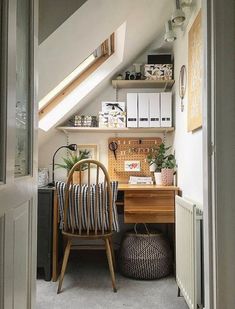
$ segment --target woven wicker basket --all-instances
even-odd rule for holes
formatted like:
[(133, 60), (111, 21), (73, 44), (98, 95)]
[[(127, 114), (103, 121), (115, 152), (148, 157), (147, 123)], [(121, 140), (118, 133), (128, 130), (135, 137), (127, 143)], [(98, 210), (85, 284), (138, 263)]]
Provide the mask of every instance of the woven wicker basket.
[(126, 233), (122, 241), (119, 254), (119, 264), (120, 270), (123, 275), (131, 278), (148, 280), (151, 279), (158, 279), (166, 276), (170, 274), (172, 270), (172, 253), (168, 242), (162, 234), (157, 232), (144, 234), (145, 233), (139, 233), (137, 231)]

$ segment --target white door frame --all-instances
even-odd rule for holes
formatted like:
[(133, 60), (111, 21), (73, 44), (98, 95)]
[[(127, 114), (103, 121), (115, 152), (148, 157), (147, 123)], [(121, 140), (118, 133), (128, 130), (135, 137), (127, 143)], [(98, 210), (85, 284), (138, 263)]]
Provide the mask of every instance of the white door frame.
[(205, 50), (204, 55), (204, 77), (205, 75), (203, 94), (204, 101), (203, 112), (203, 146), (204, 160), (203, 164), (204, 182), (204, 219), (205, 277), (205, 309), (230, 309), (235, 308), (235, 294), (234, 289), (235, 267), (235, 201), (234, 197), (235, 185), (235, 64), (235, 0), (202, 0), (204, 19), (203, 29)]
[(31, 309), (35, 308), (36, 274), (37, 226), (37, 159), (38, 155), (37, 138), (37, 129), (38, 109), (36, 95), (37, 74), (36, 63), (36, 53), (38, 46), (37, 42), (38, 6), (38, 0), (29, 0), (30, 12), (30, 23), (27, 28), (30, 30), (29, 73), (29, 84), (27, 88), (29, 92), (29, 133), (30, 155), (26, 157), (29, 162), (29, 170), (26, 176), (18, 177), (14, 177), (16, 144), (15, 139), (17, 127), (16, 126), (16, 103), (17, 99), (16, 82), (23, 70), (23, 63), (21, 67), (22, 69), (16, 77), (17, 43), (16, 37), (17, 33), (17, 2), (19, 6), (22, 0), (4, 0), (4, 7), (3, 24), (4, 22), (2, 51), (4, 58), (2, 72), (3, 70), (1, 101), (5, 103), (6, 107), (1, 118), (3, 137), (0, 147), (4, 158), (3, 163), (4, 174), (1, 180), (0, 187), (0, 308), (3, 309)]

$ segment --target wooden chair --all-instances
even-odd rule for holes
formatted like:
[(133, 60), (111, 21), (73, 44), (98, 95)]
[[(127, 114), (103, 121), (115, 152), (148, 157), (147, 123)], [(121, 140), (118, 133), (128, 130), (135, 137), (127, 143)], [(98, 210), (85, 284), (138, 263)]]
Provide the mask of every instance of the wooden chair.
[[(112, 282), (113, 292), (117, 291), (116, 287), (114, 269), (114, 260), (115, 260), (112, 242), (113, 227), (113, 199), (109, 175), (104, 165), (96, 160), (85, 159), (87, 160), (82, 160), (74, 165), (69, 174), (68, 177), (65, 190), (64, 211), (64, 221), (62, 233), (67, 239), (67, 244), (65, 249), (57, 293), (60, 293), (71, 248), (72, 250), (72, 240), (75, 238), (85, 239), (89, 240), (100, 239), (104, 241), (108, 263)], [(79, 225), (79, 229), (75, 228), (75, 218), (74, 211), (72, 211), (68, 214), (69, 207), (69, 196), (71, 196), (73, 188), (73, 173), (78, 170), (80, 175), (79, 185), (80, 191), (78, 219)], [(87, 228), (82, 230), (82, 202), (81, 191), (82, 185), (81, 181), (82, 177), (82, 169), (87, 166), (88, 180), (87, 184), (88, 190), (86, 207), (87, 213)], [(91, 186), (91, 165), (95, 166), (96, 172), (96, 187), (95, 185), (96, 196), (94, 204), (94, 225), (96, 227), (91, 230), (90, 218), (91, 206), (91, 197), (89, 193)], [(98, 188), (100, 173), (100, 169), (103, 173), (104, 181), (104, 190), (108, 193), (103, 192), (101, 222), (101, 228), (98, 228)], [(105, 228), (105, 224), (107, 213), (105, 209), (106, 205), (106, 198), (109, 197), (108, 210), (109, 215), (108, 218), (109, 226)], [(70, 228), (68, 225), (68, 215), (70, 216)], [(72, 207), (74, 206), (74, 202), (72, 198)]]

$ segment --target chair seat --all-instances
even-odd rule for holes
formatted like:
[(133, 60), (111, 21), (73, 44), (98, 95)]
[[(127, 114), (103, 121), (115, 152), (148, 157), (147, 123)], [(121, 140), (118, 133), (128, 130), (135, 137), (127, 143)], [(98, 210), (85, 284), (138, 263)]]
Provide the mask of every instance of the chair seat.
[(89, 233), (88, 235), (86, 230), (85, 230), (80, 233), (79, 234), (79, 230), (75, 230), (73, 233), (72, 230), (68, 230), (67, 232), (63, 231), (62, 230), (62, 234), (69, 237), (73, 237), (87, 239), (104, 239), (112, 236), (112, 232), (108, 231), (103, 233), (102, 231), (97, 231), (97, 233), (94, 232), (96, 231), (89, 231)]

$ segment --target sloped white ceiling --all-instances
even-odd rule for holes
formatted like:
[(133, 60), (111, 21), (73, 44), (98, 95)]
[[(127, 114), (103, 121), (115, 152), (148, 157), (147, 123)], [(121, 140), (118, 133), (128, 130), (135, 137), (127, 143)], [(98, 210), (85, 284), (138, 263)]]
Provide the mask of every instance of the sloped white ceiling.
[[(39, 100), (43, 97), (80, 64), (92, 51), (124, 22), (126, 21), (126, 26), (125, 45), (123, 59), (122, 63), (112, 72), (113, 76), (116, 72), (121, 71), (131, 63), (153, 40), (158, 39), (163, 31), (165, 22), (170, 16), (174, 7), (174, 0), (89, 0), (78, 10), (50, 36), (39, 46)], [(104, 81), (81, 102), (79, 102), (78, 109), (91, 100), (94, 95), (104, 87), (111, 76), (107, 76), (106, 80)], [(70, 113), (60, 121), (62, 122), (72, 114)]]

